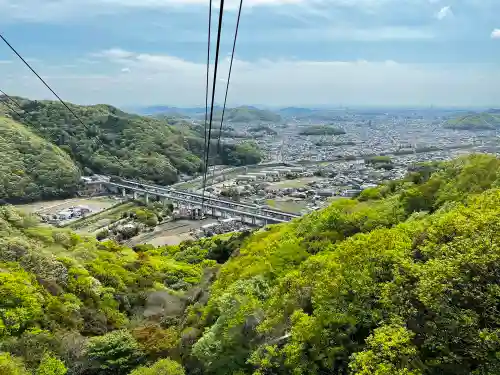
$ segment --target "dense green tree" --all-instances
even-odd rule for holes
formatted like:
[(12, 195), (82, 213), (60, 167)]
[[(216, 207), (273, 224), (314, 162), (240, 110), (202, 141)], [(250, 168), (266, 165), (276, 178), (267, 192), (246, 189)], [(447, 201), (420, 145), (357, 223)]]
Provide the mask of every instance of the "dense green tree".
[(42, 360), (49, 352), (53, 352), (59, 355), (64, 355), (66, 350), (59, 335), (38, 329), (31, 329), (31, 330), (24, 332), (21, 336), (8, 338), (4, 339), (1, 343), (1, 349), (14, 355), (17, 357), (24, 358), (24, 361), (29, 368), (36, 368)]
[[(132, 250), (111, 241), (100, 241), (43, 225), (9, 206), (0, 207), (0, 372), (8, 374), (35, 373), (41, 365), (62, 373), (62, 362), (73, 375), (172, 373), (230, 375), (310, 374), (333, 373), (341, 375), (479, 375), (500, 373), (500, 321), (498, 280), (500, 273), (500, 161), (492, 155), (473, 155), (430, 166), (418, 166), (404, 180), (387, 183), (356, 199), (338, 199), (328, 207), (287, 224), (273, 225), (251, 233), (231, 234), (169, 246), (138, 245)], [(145, 219), (158, 208), (153, 205), (141, 208)]]
[(90, 363), (89, 373), (98, 375), (111, 374), (125, 374), (138, 365), (143, 361), (143, 354), (139, 347), (139, 345), (131, 334), (126, 331), (114, 331), (99, 337), (95, 337), (89, 340), (86, 349), (86, 355)]
[(5, 375), (30, 375), (26, 369), (22, 359), (11, 356), (9, 353), (0, 353), (0, 374)]
[[(371, 374), (447, 374), (494, 373), (499, 365), (495, 356), (498, 350), (495, 293), (496, 288), (491, 283), (496, 274), (497, 244), (496, 228), (500, 191), (488, 189), (495, 185), (498, 167), (496, 158), (489, 156), (471, 156), (443, 164), (430, 179), (420, 179), (421, 185), (396, 184), (388, 189), (384, 199), (376, 197), (373, 202), (340, 201), (295, 223), (275, 227), (271, 230), (254, 235), (247, 246), (243, 245), (238, 256), (223, 266), (208, 305), (210, 327), (192, 350), (211, 373), (228, 374), (235, 370), (225, 363), (240, 363), (239, 369), (245, 369), (248, 363), (252, 364), (257, 374), (279, 373), (316, 374), (325, 372)], [(233, 304), (233, 311), (218, 308), (218, 299), (229, 293), (232, 299), (244, 301), (251, 293), (232, 288), (257, 275), (264, 276), (271, 289), (259, 304)], [(239, 351), (224, 346), (239, 330), (239, 320), (226, 320), (227, 311), (231, 317), (257, 317), (261, 323), (245, 334), (247, 354), (240, 345)], [(303, 258), (298, 267), (282, 268), (277, 256), (287, 251), (297, 251), (302, 246), (319, 254)], [(428, 197), (425, 206), (418, 205), (408, 208), (407, 199), (416, 196)], [(423, 209), (430, 209), (434, 215), (407, 215)], [(224, 364), (216, 365), (211, 355), (224, 359)], [(472, 195), (487, 190), (477, 198)]]
[(417, 348), (413, 343), (414, 333), (401, 326), (383, 326), (374, 330), (374, 333), (366, 339), (366, 347), (362, 352), (356, 353), (352, 356), (352, 361), (350, 365), (353, 375), (419, 375), (423, 374), (423, 366), (419, 358)]
[(226, 189), (221, 191), (221, 195), (226, 197), (230, 198), (235, 201), (239, 201), (240, 199), (240, 195), (239, 190), (235, 187), (230, 187)]
[(342, 129), (334, 126), (328, 125), (330, 126), (324, 125), (309, 125), (307, 126), (302, 128), (299, 133), (300, 135), (304, 135), (306, 136), (310, 135), (314, 136), (329, 135), (341, 135), (345, 134), (345, 130)]
[[(224, 117), (225, 121), (236, 123), (265, 122), (270, 122), (272, 123), (281, 122), (281, 116), (273, 112), (268, 110), (264, 110), (253, 107), (245, 106), (241, 106), (234, 108), (226, 109)], [(220, 121), (222, 113), (221, 111), (214, 111), (213, 120), (221, 122)]]
[[(166, 118), (158, 118), (142, 116), (126, 113), (114, 107), (106, 105), (82, 106), (66, 103), (85, 125), (71, 115), (61, 103), (52, 101), (32, 101), (20, 98), (16, 98), (23, 110), (13, 112), (0, 104), (0, 113), (7, 113), (34, 133), (57, 145), (68, 154), (88, 173), (98, 173), (147, 180), (160, 184), (170, 184), (177, 181), (179, 173), (193, 174), (202, 171), (202, 160), (204, 143), (203, 134), (193, 130), (188, 123), (179, 123)], [(255, 144), (248, 145), (244, 143), (240, 145), (224, 145), (219, 161), (232, 165), (254, 164), (260, 162), (261, 154)], [(52, 173), (63, 174), (61, 168), (53, 168), (48, 159), (46, 164)], [(57, 187), (67, 182), (58, 175), (59, 179), (52, 178), (52, 184), (58, 183)], [(34, 188), (27, 184), (26, 191), (20, 196), (28, 196)], [(215, 157), (218, 151), (215, 146), (211, 148)], [(22, 159), (16, 154), (11, 160), (16, 161)], [(13, 175), (19, 169), (14, 165)], [(42, 156), (34, 152), (37, 158)], [(24, 146), (22, 153), (28, 148)]]
[(36, 375), (64, 375), (68, 372), (63, 362), (47, 353), (42, 359), (36, 371)]
[(0, 117), (0, 168), (0, 199), (9, 202), (18, 202), (57, 198), (70, 196), (77, 191), (80, 181), (80, 172), (69, 156), (60, 149), (41, 138), (21, 125), (10, 119)]
[(484, 130), (494, 130), (500, 127), (500, 113), (495, 110), (491, 110), (486, 112), (476, 113), (471, 113), (447, 120), (443, 125), (444, 128), (463, 130), (479, 131)]
[(223, 144), (222, 149), (220, 155), (220, 163), (227, 165), (234, 165), (238, 166), (252, 164), (256, 164), (260, 162), (262, 158), (262, 153), (256, 144), (252, 141), (246, 141), (235, 145), (227, 144)]
[(392, 159), (391, 158), (390, 156), (374, 156), (366, 159), (365, 158), (365, 163), (368, 164), (375, 164), (373, 165), (382, 164), (390, 164)]
[(44, 297), (39, 288), (33, 276), (23, 270), (14, 264), (0, 263), (0, 294), (0, 337), (10, 335), (16, 336), (21, 334), (28, 328), (37, 324), (42, 316), (42, 307)]
[(131, 372), (130, 375), (184, 375), (185, 373), (183, 367), (179, 363), (169, 359), (163, 359), (158, 361), (152, 365), (148, 367), (140, 367)]

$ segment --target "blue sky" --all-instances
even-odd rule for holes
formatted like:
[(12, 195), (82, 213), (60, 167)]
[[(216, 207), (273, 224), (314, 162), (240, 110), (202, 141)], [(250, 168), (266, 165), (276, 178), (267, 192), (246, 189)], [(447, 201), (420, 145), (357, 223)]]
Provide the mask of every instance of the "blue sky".
[[(499, 106), (500, 95), (500, 0), (245, 0), (229, 101), (231, 105), (250, 104), (277, 106), (300, 105), (398, 105)], [(65, 99), (83, 104), (104, 103), (126, 106), (162, 104), (184, 106), (204, 104), (204, 66), (206, 50), (208, 0), (0, 0), (0, 30)], [(0, 46), (0, 88), (13, 94), (37, 98), (50, 98), (50, 94), (5, 46)], [(221, 101), (236, 17), (236, 0), (226, 0), (219, 88), (216, 98)], [(214, 8), (214, 24), (218, 10)]]

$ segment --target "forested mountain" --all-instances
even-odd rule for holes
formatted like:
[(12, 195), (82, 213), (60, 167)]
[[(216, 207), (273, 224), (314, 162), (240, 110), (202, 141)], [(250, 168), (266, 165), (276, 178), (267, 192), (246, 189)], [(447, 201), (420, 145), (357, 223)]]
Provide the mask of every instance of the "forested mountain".
[(78, 187), (80, 176), (80, 171), (67, 154), (60, 149), (30, 131), (22, 125), (6, 117), (0, 117), (0, 200), (4, 202), (23, 202), (36, 200), (66, 197), (75, 193)]
[[(203, 138), (201, 134), (192, 131), (177, 120), (161, 119), (130, 114), (108, 105), (80, 106), (67, 103), (70, 107), (85, 124), (80, 123), (61, 103), (53, 101), (32, 101), (20, 98), (15, 98), (22, 108), (14, 112), (0, 104), (0, 112), (7, 113), (13, 118), (23, 124), (36, 134), (57, 145), (69, 154), (81, 167), (84, 173), (96, 173), (143, 179), (162, 184), (170, 184), (177, 181), (179, 173), (193, 174), (202, 170)], [(227, 145), (223, 150), (228, 153), (220, 158), (230, 163), (260, 162), (260, 157), (240, 155), (238, 150), (247, 150), (235, 145)]]
[[(263, 154), (256, 143), (252, 140), (245, 140), (238, 143), (226, 142), (222, 139), (227, 138), (236, 138), (241, 139), (243, 135), (227, 124), (222, 131), (221, 136), (221, 143), (218, 142), (219, 134), (219, 128), (213, 129), (211, 133), (210, 159), (210, 165), (217, 164), (240, 166), (244, 165), (257, 164), (262, 160)], [(195, 153), (196, 152), (202, 153), (203, 148), (204, 127), (201, 125), (196, 125), (188, 123), (177, 124), (176, 127), (185, 133), (191, 133), (196, 134), (197, 138), (190, 137), (190, 143)], [(193, 148), (196, 144), (197, 148)]]
[[(101, 243), (61, 230), (46, 228), (8, 207), (0, 208), (0, 373), (5, 374), (25, 374), (38, 368), (38, 373), (67, 374), (238, 374), (259, 375), (270, 374), (437, 375), (498, 374), (500, 367), (500, 315), (498, 310), (500, 263), (500, 161), (493, 156), (475, 155), (446, 163), (420, 165), (404, 180), (365, 191), (358, 199), (342, 199), (324, 209), (287, 224), (275, 225), (252, 234), (232, 235), (166, 247), (139, 246), (132, 250), (110, 242)], [(60, 372), (41, 372), (50, 366)]]
[(81, 106), (68, 104), (73, 111), (83, 120), (85, 127), (59, 102), (51, 101), (34, 101), (17, 99), (24, 111), (17, 111), (21, 116), (16, 113), (10, 113), (13, 117), (39, 135), (57, 145), (70, 154), (87, 172), (120, 175), (131, 178), (142, 178), (159, 183), (166, 184), (177, 181), (177, 172), (193, 173), (201, 169), (201, 159), (190, 151), (189, 135), (185, 135), (164, 121), (152, 118), (129, 114), (107, 105)]
[(479, 113), (472, 113), (460, 116), (456, 118), (451, 119), (445, 122), (443, 126), (446, 128), (461, 130), (492, 130), (496, 129), (500, 127), (500, 110), (490, 110), (490, 111)]
[[(263, 122), (270, 122), (272, 123), (281, 122), (281, 116), (271, 111), (267, 110), (262, 110), (254, 107), (243, 106), (239, 107), (227, 109), (223, 118), (230, 122), (240, 123)], [(214, 114), (214, 118), (220, 122), (221, 115), (221, 111), (215, 111)]]
[[(151, 106), (137, 109), (137, 112), (141, 114), (148, 115), (165, 115), (170, 116), (175, 115), (179, 115), (191, 117), (195, 117), (200, 116), (205, 114), (205, 107), (175, 107), (163, 106)], [(214, 106), (214, 109), (217, 111), (221, 110), (221, 106)]]
[(280, 115), (285, 118), (292, 118), (304, 120), (317, 121), (333, 121), (340, 122), (345, 121), (345, 116), (349, 113), (344, 109), (315, 109), (307, 108), (290, 107), (279, 110)]
[[(267, 122), (281, 122), (282, 120), (280, 115), (269, 110), (265, 110), (250, 106), (239, 106), (241, 107), (230, 108), (226, 108), (224, 116), (224, 120), (229, 122), (238, 123)], [(203, 119), (205, 115), (205, 108), (188, 108), (166, 107), (157, 106), (159, 107), (150, 107), (143, 110), (142, 113), (151, 114), (155, 115), (155, 117), (161, 117), (162, 115), (179, 117), (184, 116), (190, 117), (198, 119)], [(222, 108), (218, 106), (214, 107), (213, 121), (220, 123), (222, 112)]]

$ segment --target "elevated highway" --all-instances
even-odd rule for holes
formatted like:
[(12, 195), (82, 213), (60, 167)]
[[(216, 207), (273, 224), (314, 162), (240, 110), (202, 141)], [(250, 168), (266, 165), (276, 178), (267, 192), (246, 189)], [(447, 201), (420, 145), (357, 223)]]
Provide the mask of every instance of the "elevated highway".
[[(302, 215), (295, 214), (286, 212), (263, 206), (247, 203), (234, 201), (211, 196), (206, 192), (204, 199), (205, 203), (209, 203), (220, 206), (233, 208), (239, 210), (258, 213), (270, 216), (282, 218), (284, 220), (289, 221)], [(142, 184), (135, 181), (127, 180), (122, 180), (123, 183), (132, 187), (152, 189), (150, 191), (166, 193), (172, 196), (188, 199), (201, 203), (203, 198), (202, 194), (199, 193), (176, 190), (171, 188), (148, 184)]]
[[(217, 198), (206, 196), (203, 206), (203, 213), (209, 216), (225, 218), (232, 217), (238, 218), (245, 223), (255, 225), (263, 225), (288, 222), (300, 216), (284, 212), (260, 207), (259, 206), (226, 200), (222, 200)], [(202, 209), (202, 198), (201, 194), (182, 192), (175, 190), (154, 185), (143, 184), (132, 181), (115, 182), (107, 181), (103, 181), (102, 184), (120, 191), (125, 195), (129, 192), (133, 193), (135, 197), (140, 195), (144, 195), (148, 201), (151, 196), (156, 196), (173, 202), (179, 205), (186, 206), (193, 208)]]

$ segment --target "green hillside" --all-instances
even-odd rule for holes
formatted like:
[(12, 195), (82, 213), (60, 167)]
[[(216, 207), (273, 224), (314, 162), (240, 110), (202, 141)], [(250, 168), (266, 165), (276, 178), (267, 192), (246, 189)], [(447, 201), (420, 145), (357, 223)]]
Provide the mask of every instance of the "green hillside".
[(186, 135), (169, 125), (167, 121), (136, 115), (128, 114), (108, 105), (80, 106), (68, 104), (73, 111), (84, 121), (86, 128), (68, 112), (61, 103), (53, 101), (32, 101), (24, 99), (18, 100), (23, 109), (20, 119), (16, 113), (12, 113), (12, 117), (24, 124), (39, 135), (57, 145), (67, 152), (88, 172), (118, 175), (131, 178), (141, 178), (159, 183), (168, 184), (177, 181), (177, 172), (192, 173), (201, 170), (201, 159), (192, 152)]
[[(239, 123), (264, 122), (269, 122), (274, 123), (283, 121), (280, 115), (268, 110), (262, 110), (257, 108), (251, 107), (243, 106), (234, 108), (226, 109), (224, 117), (224, 121)], [(222, 111), (214, 112), (214, 120), (220, 122)]]
[[(64, 231), (44, 227), (8, 207), (0, 208), (0, 352), (0, 371), (7, 374), (47, 373), (92, 375), (109, 374), (139, 375), (166, 374), (265, 375), (271, 374), (410, 375), (453, 375), (498, 374), (500, 367), (499, 275), (500, 264), (500, 160), (490, 155), (473, 155), (446, 163), (418, 165), (403, 181), (392, 182), (366, 191), (357, 199), (344, 199), (291, 223), (271, 226), (252, 234), (230, 235), (165, 247), (139, 246), (132, 250), (110, 242), (102, 243)], [(41, 372), (50, 366), (60, 372)]]
[[(221, 133), (220, 154), (218, 148), (219, 129), (213, 129), (211, 133), (210, 160), (210, 165), (217, 164), (239, 166), (257, 164), (262, 160), (263, 156), (262, 150), (258, 146), (253, 140), (243, 140), (245, 136), (236, 131), (230, 126), (225, 126)], [(185, 123), (175, 126), (182, 132), (195, 135), (187, 137), (191, 148), (195, 152), (203, 153), (203, 148), (204, 126)], [(226, 142), (223, 138), (237, 138), (241, 140), (240, 142)]]
[[(182, 340), (187, 346), (195, 333), (181, 330), (182, 316), (187, 317), (194, 312), (193, 308), (207, 297), (208, 289), (217, 269), (217, 263), (226, 261), (230, 253), (238, 247), (242, 236), (238, 235), (226, 240), (206, 241), (193, 245), (186, 245), (156, 249), (151, 246), (140, 246), (133, 250), (111, 242), (99, 243), (94, 239), (82, 237), (68, 231), (39, 225), (34, 218), (21, 213), (5, 205), (0, 210), (0, 372), (4, 375), (28, 375), (22, 368), (32, 371), (44, 365), (44, 360), (67, 367), (70, 374), (127, 374), (134, 368), (168, 355), (177, 358), (182, 353), (177, 349), (181, 333), (185, 336)], [(35, 374), (64, 374), (64, 372), (39, 372)], [(16, 368), (20, 372), (8, 372), (9, 367)], [(176, 368), (175, 363), (167, 362), (168, 366)]]
[(76, 192), (79, 183), (80, 173), (77, 167), (65, 152), (36, 135), (20, 124), (6, 117), (0, 117), (0, 200), (11, 202), (24, 202), (33, 200), (66, 197)]
[(446, 128), (461, 130), (492, 130), (496, 129), (500, 127), (500, 111), (496, 110), (491, 110), (491, 111), (479, 113), (474, 113), (460, 116), (454, 119), (449, 120), (442, 125)]

